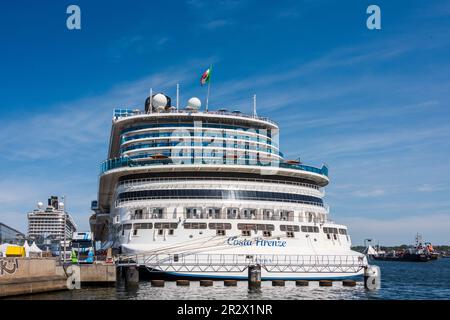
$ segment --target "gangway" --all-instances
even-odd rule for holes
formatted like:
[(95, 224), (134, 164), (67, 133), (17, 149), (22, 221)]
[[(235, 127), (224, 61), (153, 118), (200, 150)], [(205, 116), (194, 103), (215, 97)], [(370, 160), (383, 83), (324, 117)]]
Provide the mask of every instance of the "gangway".
[(256, 255), (234, 254), (200, 254), (194, 253), (172, 254), (149, 254), (141, 253), (141, 254), (117, 256), (116, 263), (117, 267), (136, 266), (144, 266), (151, 272), (232, 272), (243, 272), (251, 265), (258, 264), (268, 272), (280, 273), (356, 273), (368, 266), (367, 261), (364, 256), (356, 255), (268, 255), (260, 254)]

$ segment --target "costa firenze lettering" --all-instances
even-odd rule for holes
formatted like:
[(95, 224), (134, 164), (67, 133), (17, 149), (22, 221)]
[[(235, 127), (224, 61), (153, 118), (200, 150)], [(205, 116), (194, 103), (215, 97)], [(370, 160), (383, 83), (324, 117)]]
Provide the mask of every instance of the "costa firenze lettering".
[(229, 237), (227, 241), (228, 245), (237, 246), (248, 246), (269, 247), (286, 247), (287, 243), (286, 241), (280, 240), (272, 240), (254, 239), (256, 240), (248, 239), (239, 239), (236, 237)]
[(6, 273), (7, 274), (15, 274), (19, 266), (18, 264), (18, 260), (17, 258), (15, 259), (10, 259), (6, 260), (2, 259), (0, 261), (0, 276), (2, 276)]

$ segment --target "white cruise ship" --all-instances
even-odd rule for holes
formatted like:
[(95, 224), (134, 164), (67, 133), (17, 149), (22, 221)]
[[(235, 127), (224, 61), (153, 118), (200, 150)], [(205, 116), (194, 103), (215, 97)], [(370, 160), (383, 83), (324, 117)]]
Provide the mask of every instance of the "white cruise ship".
[(140, 266), (141, 273), (160, 278), (212, 278), (247, 279), (247, 269), (249, 264), (260, 264), (262, 271), (262, 280), (283, 279), (336, 279), (351, 278), (362, 274), (367, 263), (366, 256), (351, 250), (351, 240), (346, 226), (335, 223), (329, 219), (329, 207), (323, 203), (324, 188), (329, 182), (327, 166), (319, 168), (284, 159), (278, 145), (279, 127), (275, 122), (267, 118), (222, 109), (214, 111), (201, 111), (201, 101), (192, 97), (184, 108), (173, 107), (170, 97), (160, 93), (147, 97), (144, 110), (114, 109), (109, 147), (108, 159), (102, 164), (97, 201), (93, 201), (94, 214), (90, 221), (96, 239), (108, 244)]

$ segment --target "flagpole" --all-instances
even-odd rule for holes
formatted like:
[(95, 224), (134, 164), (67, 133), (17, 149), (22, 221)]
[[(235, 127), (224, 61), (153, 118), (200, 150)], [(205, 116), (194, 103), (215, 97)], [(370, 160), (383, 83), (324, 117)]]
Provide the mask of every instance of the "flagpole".
[(212, 75), (212, 65), (210, 65), (209, 72), (208, 87), (207, 91), (206, 106), (206, 112), (208, 112), (209, 100), (210, 91), (210, 87)]
[(212, 80), (209, 80), (208, 83), (207, 95), (206, 102), (206, 112), (208, 112), (209, 99), (210, 91), (210, 81)]
[(176, 109), (178, 113), (179, 105), (179, 84), (177, 84), (176, 89), (177, 87), (176, 96)]

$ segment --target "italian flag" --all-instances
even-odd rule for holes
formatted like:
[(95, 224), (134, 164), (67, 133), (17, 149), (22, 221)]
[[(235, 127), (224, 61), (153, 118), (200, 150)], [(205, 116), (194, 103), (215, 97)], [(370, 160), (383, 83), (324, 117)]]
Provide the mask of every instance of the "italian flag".
[(206, 85), (204, 84), (209, 83), (210, 79), (211, 71), (212, 67), (211, 67), (207, 69), (202, 75), (200, 80), (201, 86)]

